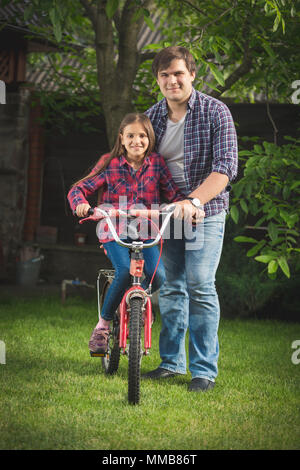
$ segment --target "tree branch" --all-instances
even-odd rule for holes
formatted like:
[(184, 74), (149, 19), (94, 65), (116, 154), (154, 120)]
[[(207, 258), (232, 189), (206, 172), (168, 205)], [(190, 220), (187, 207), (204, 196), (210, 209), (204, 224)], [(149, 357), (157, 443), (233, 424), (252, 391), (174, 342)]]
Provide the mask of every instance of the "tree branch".
[(97, 11), (96, 9), (89, 0), (80, 0), (80, 2), (84, 8), (86, 12), (86, 13), (90, 20), (94, 28), (95, 29), (96, 29), (97, 15)]
[(215, 91), (213, 91), (210, 95), (217, 98), (218, 97), (223, 94), (226, 90), (230, 89), (233, 85), (235, 83), (243, 76), (250, 71), (252, 64), (252, 59), (253, 61), (252, 55), (250, 49), (247, 48), (244, 54), (243, 61), (240, 66), (238, 66), (234, 72), (225, 80), (225, 85), (222, 87), (217, 87), (219, 88), (219, 92)]
[(198, 7), (196, 6), (191, 2), (187, 0), (180, 0), (180, 3), (184, 3), (188, 5), (188, 6), (192, 8), (202, 15), (206, 17), (208, 16), (205, 12)]
[(236, 7), (236, 0), (233, 5), (221, 13), (218, 17), (211, 21), (207, 23), (201, 27), (202, 30), (206, 29), (209, 25), (210, 26), (218, 21), (225, 15), (230, 11)]
[(230, 76), (225, 80), (225, 85), (222, 87), (218, 87), (220, 92), (214, 91), (211, 94), (212, 97), (218, 97), (227, 90), (231, 88), (240, 78), (250, 71), (252, 64), (253, 59), (252, 55), (252, 51), (249, 47), (250, 39), (249, 40), (250, 34), (250, 24), (247, 17), (246, 18), (243, 27), (243, 37), (246, 39), (244, 43), (244, 53), (242, 62)]
[(149, 52), (142, 52), (138, 54), (138, 63), (139, 65), (148, 60), (153, 60), (156, 55), (156, 52), (152, 51), (153, 52), (147, 51)]

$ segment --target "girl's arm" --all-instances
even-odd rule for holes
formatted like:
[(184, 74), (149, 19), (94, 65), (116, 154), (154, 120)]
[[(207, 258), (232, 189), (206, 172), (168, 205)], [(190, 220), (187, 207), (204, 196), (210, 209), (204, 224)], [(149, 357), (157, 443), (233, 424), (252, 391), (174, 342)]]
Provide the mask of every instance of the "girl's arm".
[[(90, 207), (87, 198), (96, 192), (105, 182), (105, 177), (103, 172), (101, 173), (84, 179), (80, 181), (73, 186), (68, 193), (67, 198), (69, 202), (71, 208), (74, 213), (81, 217), (87, 215), (87, 212)], [(93, 170), (91, 173), (95, 172)]]

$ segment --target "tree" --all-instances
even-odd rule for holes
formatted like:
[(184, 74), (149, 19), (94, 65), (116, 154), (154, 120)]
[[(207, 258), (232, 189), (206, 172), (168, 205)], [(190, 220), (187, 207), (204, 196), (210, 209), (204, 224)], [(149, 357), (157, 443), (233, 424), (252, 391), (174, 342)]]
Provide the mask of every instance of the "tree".
[[(34, 0), (25, 7), (24, 16), (27, 21), (34, 16), (44, 21), (43, 32), (53, 37), (61, 47), (73, 46), (73, 54), (75, 45), (82, 44), (87, 48), (93, 46), (95, 51), (96, 66), (98, 86), (100, 90), (101, 104), (106, 123), (107, 134), (110, 145), (114, 142), (116, 131), (121, 120), (126, 113), (133, 111), (133, 85), (139, 65), (149, 57), (149, 53), (145, 53), (137, 51), (137, 42), (140, 31), (145, 21), (151, 26), (150, 11), (154, 0)], [(79, 57), (83, 50), (76, 50)], [(34, 27), (31, 29), (41, 31), (41, 28)], [(93, 38), (89, 31), (93, 30)], [(1, 5), (7, 4), (2, 0)], [(79, 72), (84, 75), (85, 70)], [(14, 3), (21, 3), (16, 0)]]
[(198, 66), (196, 86), (215, 97), (229, 97), (239, 101), (254, 101), (256, 96), (267, 101), (287, 102), (292, 94), (292, 81), (299, 79), (300, 71), (299, 51), (300, 41), (298, 32), (300, 12), (296, 10), (296, 2), (291, 0), (215, 0), (211, 1), (191, 0), (156, 0), (165, 13), (165, 28), (161, 31), (168, 42), (181, 43), (189, 48), (196, 58)]
[[(33, 15), (44, 21), (44, 34), (54, 37), (61, 46), (80, 44), (84, 47), (75, 51), (79, 60), (89, 56), (79, 72), (75, 70), (68, 71), (71, 86), (81, 86), (85, 95), (94, 93), (95, 87), (89, 88), (89, 83), (94, 79), (87, 72), (88, 67), (94, 61), (102, 109), (105, 118), (108, 141), (112, 144), (119, 123), (124, 115), (136, 107), (142, 112), (159, 97), (158, 89), (149, 70), (151, 60), (158, 49), (167, 44), (182, 44), (188, 47), (194, 55), (198, 66), (196, 87), (215, 97), (230, 97), (236, 100), (254, 101), (256, 95), (268, 101), (286, 102), (292, 94), (291, 84), (300, 77), (300, 63), (298, 56), (300, 41), (298, 30), (299, 13), (293, 0), (156, 0), (34, 0), (27, 4), (24, 15), (27, 20)], [(152, 28), (150, 13), (159, 11), (161, 16), (160, 30), (163, 38), (161, 43), (150, 46), (144, 51), (137, 51), (137, 38), (145, 21)], [(138, 97), (134, 94), (137, 88), (141, 91)], [(17, 4), (22, 0), (13, 0)]]

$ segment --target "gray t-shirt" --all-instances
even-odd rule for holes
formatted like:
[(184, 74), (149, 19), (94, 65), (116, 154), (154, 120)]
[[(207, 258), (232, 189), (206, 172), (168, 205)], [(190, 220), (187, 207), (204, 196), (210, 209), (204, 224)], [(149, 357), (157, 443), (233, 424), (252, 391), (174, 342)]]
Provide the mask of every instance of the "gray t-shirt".
[(163, 156), (175, 182), (182, 191), (186, 186), (184, 176), (184, 135), (185, 115), (181, 120), (175, 123), (169, 119), (168, 119), (166, 131), (162, 139), (158, 149), (159, 153)]

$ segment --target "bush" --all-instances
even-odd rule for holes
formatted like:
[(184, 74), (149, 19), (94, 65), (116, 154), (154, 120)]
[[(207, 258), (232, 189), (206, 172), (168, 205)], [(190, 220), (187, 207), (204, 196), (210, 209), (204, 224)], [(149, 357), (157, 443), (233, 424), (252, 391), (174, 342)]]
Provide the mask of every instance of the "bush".
[(296, 273), (292, 278), (288, 279), (283, 273), (279, 273), (275, 280), (269, 279), (261, 270), (261, 265), (252, 258), (246, 256), (247, 248), (244, 243), (243, 245), (232, 242), (236, 235), (242, 228), (238, 225), (234, 224), (230, 217), (227, 217), (226, 228), (223, 251), (218, 271), (216, 277), (216, 285), (219, 296), (221, 311), (221, 316), (229, 318), (269, 318), (287, 321), (299, 321), (299, 295), (300, 273)]
[[(261, 145), (255, 144), (253, 149), (239, 152), (241, 163), (244, 159), (243, 176), (233, 186), (233, 194), (230, 212), (232, 218), (236, 224), (242, 217), (244, 221), (244, 227), (234, 241), (250, 244), (251, 248), (247, 251), (246, 255), (268, 266), (266, 270), (270, 279), (276, 279), (277, 272), (283, 272), (286, 277), (290, 278), (290, 270), (292, 266), (295, 272), (299, 269), (299, 241), (300, 231), (299, 227), (300, 213), (299, 201), (300, 197), (300, 140), (285, 137), (292, 142), (281, 146), (266, 142)], [(255, 219), (254, 228), (259, 228), (263, 236), (258, 239), (251, 236), (244, 236), (243, 232), (247, 229), (247, 221)]]
[(230, 237), (225, 238), (222, 256), (216, 278), (216, 284), (220, 302), (222, 314), (227, 317), (248, 317), (255, 316), (258, 311), (262, 310), (264, 306), (272, 297), (277, 287), (277, 281), (270, 280), (261, 274), (259, 265), (252, 259), (247, 258), (245, 250), (239, 245), (234, 243)]

